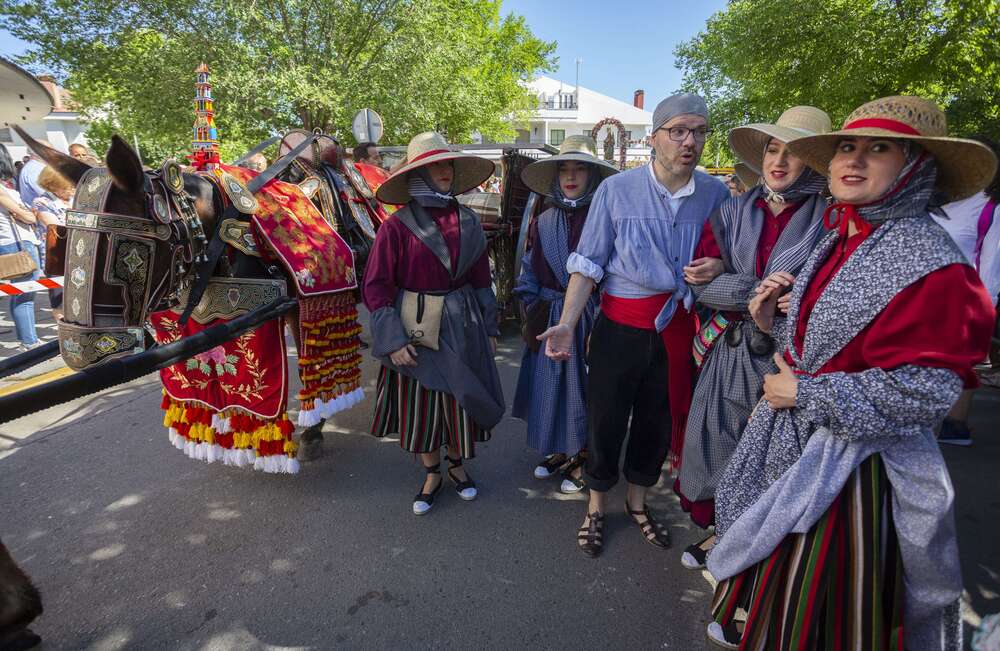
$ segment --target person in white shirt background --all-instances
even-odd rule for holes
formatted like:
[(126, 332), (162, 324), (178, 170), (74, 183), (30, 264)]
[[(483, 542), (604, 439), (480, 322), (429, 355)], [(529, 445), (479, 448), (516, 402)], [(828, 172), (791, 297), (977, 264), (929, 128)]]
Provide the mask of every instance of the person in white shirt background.
[[(43, 270), (45, 266), (47, 233), (49, 226), (65, 226), (65, 212), (69, 208), (76, 189), (75, 185), (57, 172), (51, 166), (46, 166), (38, 176), (38, 184), (46, 193), (35, 198), (32, 205), (37, 217), (36, 230), (39, 240), (39, 250)], [(62, 294), (62, 288), (48, 289), (50, 303), (56, 318), (61, 318)], [(61, 272), (53, 275), (62, 275)]]
[[(991, 183), (983, 192), (962, 200), (946, 204), (942, 208), (944, 214), (932, 214), (933, 218), (948, 232), (970, 262), (977, 270), (996, 307), (1000, 290), (1000, 171), (998, 171)], [(946, 418), (942, 426), (938, 442), (966, 446), (973, 444), (968, 422), (973, 390), (965, 390)], [(1000, 155), (1000, 144), (985, 136), (973, 138), (990, 147), (996, 154)], [(1000, 366), (1000, 356), (995, 345), (991, 349), (994, 370)], [(996, 384), (997, 378), (983, 377), (985, 383)]]
[[(8, 254), (23, 250), (29, 252), (35, 261), (36, 270), (26, 275), (5, 280), (12, 282), (36, 279), (40, 276), (39, 240), (35, 231), (36, 215), (29, 207), (22, 202), (14, 188), (14, 165), (7, 149), (0, 144), (0, 254)], [(27, 350), (40, 344), (35, 329), (34, 295), (29, 293), (10, 297), (10, 308), (20, 349)]]

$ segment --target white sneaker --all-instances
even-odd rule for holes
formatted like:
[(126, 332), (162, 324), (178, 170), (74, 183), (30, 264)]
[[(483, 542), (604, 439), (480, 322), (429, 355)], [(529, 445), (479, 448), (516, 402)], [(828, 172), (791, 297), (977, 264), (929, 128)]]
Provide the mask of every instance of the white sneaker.
[(706, 633), (709, 641), (723, 648), (730, 649), (735, 649), (739, 648), (739, 642), (734, 643), (726, 639), (725, 633), (723, 627), (718, 623), (713, 621), (708, 624)]
[(581, 480), (574, 481), (569, 478), (564, 478), (560, 486), (560, 492), (564, 494), (574, 494), (582, 491), (585, 487), (585, 483)]
[(478, 489), (474, 486), (472, 486), (456, 491), (460, 498), (466, 501), (470, 501), (475, 500), (478, 496)]

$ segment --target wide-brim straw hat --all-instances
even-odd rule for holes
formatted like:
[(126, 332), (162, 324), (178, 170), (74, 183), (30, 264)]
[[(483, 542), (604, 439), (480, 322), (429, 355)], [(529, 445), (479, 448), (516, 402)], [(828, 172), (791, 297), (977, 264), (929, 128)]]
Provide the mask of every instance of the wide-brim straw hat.
[(786, 144), (796, 139), (830, 132), (832, 128), (831, 120), (827, 113), (815, 107), (809, 106), (795, 106), (784, 111), (775, 123), (755, 123), (732, 129), (729, 134), (730, 147), (738, 158), (759, 175), (762, 173), (764, 152), (772, 137)]
[(547, 196), (552, 195), (552, 185), (558, 171), (559, 163), (566, 161), (573, 161), (590, 165), (592, 170), (601, 175), (601, 180), (619, 172), (618, 168), (598, 158), (596, 142), (592, 137), (584, 135), (574, 135), (566, 138), (560, 145), (558, 155), (536, 161), (526, 166), (521, 173), (521, 179), (533, 192)]
[(411, 200), (407, 176), (410, 171), (442, 161), (453, 161), (454, 171), (452, 193), (456, 195), (461, 194), (476, 187), (493, 175), (496, 165), (488, 159), (461, 152), (452, 151), (443, 136), (437, 132), (429, 131), (418, 134), (412, 138), (407, 147), (406, 163), (390, 175), (377, 190), (376, 197), (381, 202), (392, 204), (405, 204)]
[(937, 164), (937, 187), (953, 201), (969, 197), (983, 190), (994, 177), (998, 159), (987, 146), (974, 140), (948, 137), (946, 117), (942, 110), (932, 102), (922, 98), (910, 96), (891, 96), (869, 102), (854, 110), (845, 121), (843, 128), (832, 133), (799, 139), (789, 144), (791, 151), (811, 167), (829, 176), (829, 166), (840, 140), (846, 137), (873, 137), (917, 142), (934, 156)]
[(734, 165), (734, 173), (747, 188), (751, 188), (757, 185), (761, 176), (749, 167), (746, 163), (739, 162)]

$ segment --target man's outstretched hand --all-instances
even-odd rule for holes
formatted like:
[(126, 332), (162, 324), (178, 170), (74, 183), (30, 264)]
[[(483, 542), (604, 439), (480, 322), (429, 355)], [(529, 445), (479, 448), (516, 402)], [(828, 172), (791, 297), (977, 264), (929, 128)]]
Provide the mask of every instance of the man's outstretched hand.
[(549, 328), (536, 337), (538, 340), (545, 343), (545, 355), (551, 359), (559, 361), (565, 361), (570, 359), (574, 342), (574, 336), (573, 331), (567, 324), (558, 324)]

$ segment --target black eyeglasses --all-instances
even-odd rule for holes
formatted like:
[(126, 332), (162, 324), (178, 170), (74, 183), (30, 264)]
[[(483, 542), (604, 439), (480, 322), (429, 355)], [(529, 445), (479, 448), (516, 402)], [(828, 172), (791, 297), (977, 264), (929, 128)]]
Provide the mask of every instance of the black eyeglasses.
[(674, 127), (668, 128), (662, 127), (659, 129), (667, 132), (670, 140), (677, 142), (683, 142), (689, 134), (693, 135), (695, 141), (701, 143), (706, 141), (707, 137), (713, 133), (713, 130), (703, 127), (696, 129), (690, 129), (686, 127)]

